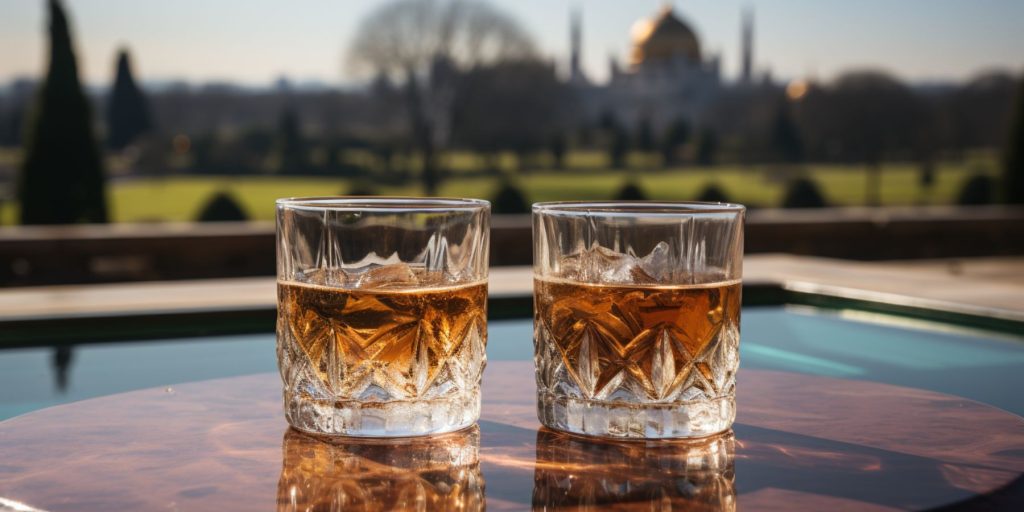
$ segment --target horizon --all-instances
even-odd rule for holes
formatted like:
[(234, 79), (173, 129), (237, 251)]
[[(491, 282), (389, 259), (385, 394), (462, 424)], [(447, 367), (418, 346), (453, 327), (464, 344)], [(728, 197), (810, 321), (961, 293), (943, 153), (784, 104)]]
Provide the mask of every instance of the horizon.
[[(726, 0), (667, 1), (700, 37), (705, 57), (720, 56), (724, 81), (732, 81), (738, 76), (740, 15), (748, 5), (755, 12), (755, 68), (759, 74), (769, 68), (778, 83), (804, 77), (828, 82), (846, 70), (879, 69), (915, 85), (957, 83), (996, 69), (1018, 75), (1024, 67), (1024, 46), (1012, 20), (1024, 18), (1024, 3), (1007, 0), (987, 0), (980, 2), (910, 0), (894, 5), (872, 0), (853, 6), (840, 2), (801, 2), (791, 0)], [(361, 19), (385, 1), (332, 3), (304, 0), (286, 7), (269, 0), (256, 0), (245, 4), (232, 0), (205, 7), (200, 0), (183, 0), (172, 5), (113, 0), (97, 5), (81, 0), (64, 0), (71, 20), (82, 81), (91, 88), (102, 89), (112, 83), (116, 50), (128, 46), (136, 79), (148, 87), (180, 81), (192, 85), (221, 83), (256, 89), (271, 88), (283, 77), (299, 90), (312, 82), (333, 89), (357, 87), (366, 80), (343, 72), (345, 54)], [(595, 83), (606, 81), (609, 53), (623, 62), (630, 46), (630, 31), (635, 21), (652, 16), (664, 2), (653, 0), (622, 5), (606, 1), (585, 3), (573, 0), (562, 0), (552, 9), (544, 0), (492, 1), (517, 20), (533, 37), (542, 58), (553, 60), (563, 72), (569, 57), (569, 17), (573, 7), (582, 10), (583, 70)], [(40, 79), (45, 69), (45, 4), (36, 0), (12, 0), (0, 5), (0, 44), (21, 49), (16, 56), (0, 61), (0, 84), (9, 84), (19, 78)], [(794, 30), (792, 20), (799, 16), (812, 22)], [(321, 14), (306, 16), (316, 3)], [(210, 16), (194, 17), (201, 9)]]

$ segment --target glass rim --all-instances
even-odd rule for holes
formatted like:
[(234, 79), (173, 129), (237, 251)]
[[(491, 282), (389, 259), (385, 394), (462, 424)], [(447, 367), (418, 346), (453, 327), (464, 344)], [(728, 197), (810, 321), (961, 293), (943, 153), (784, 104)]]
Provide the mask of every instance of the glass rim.
[(317, 211), (358, 211), (387, 212), (467, 212), (489, 210), (490, 202), (482, 199), (447, 197), (431, 197), (427, 198), (407, 196), (315, 196), (301, 197), (278, 198), (275, 202), (277, 209)]
[(606, 216), (684, 216), (721, 213), (727, 213), (738, 214), (747, 211), (743, 204), (731, 203), (691, 201), (624, 201), (602, 200), (600, 201), (558, 201), (533, 203), (532, 208), (533, 214), (546, 214), (587, 216), (593, 214), (599, 214)]

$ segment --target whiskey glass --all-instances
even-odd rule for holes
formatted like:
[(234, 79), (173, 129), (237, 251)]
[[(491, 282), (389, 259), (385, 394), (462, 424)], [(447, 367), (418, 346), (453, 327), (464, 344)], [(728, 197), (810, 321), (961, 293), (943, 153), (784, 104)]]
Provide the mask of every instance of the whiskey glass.
[(558, 202), (533, 205), (534, 280), (534, 339), (539, 419), (546, 427), (579, 434), (616, 438), (680, 438), (709, 436), (729, 429), (735, 418), (735, 377), (739, 362), (739, 348), (744, 206), (732, 204), (679, 202)]
[(487, 272), (489, 229), (489, 202), (469, 199), (437, 199), (341, 197), (337, 198), (294, 198), (277, 200), (277, 352), (287, 421), (294, 428), (311, 434), (382, 437), (411, 436), (454, 431), (476, 423), (480, 410), (480, 382), (486, 359)]

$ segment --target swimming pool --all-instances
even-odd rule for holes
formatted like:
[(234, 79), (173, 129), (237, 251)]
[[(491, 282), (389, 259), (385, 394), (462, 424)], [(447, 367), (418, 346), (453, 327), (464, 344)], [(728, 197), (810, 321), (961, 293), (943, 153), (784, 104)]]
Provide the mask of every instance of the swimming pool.
[[(742, 319), (741, 368), (781, 370), (842, 378), (875, 381), (931, 390), (966, 397), (1024, 415), (1024, 396), (1019, 391), (1024, 385), (1024, 336), (958, 328), (945, 324), (849, 310), (827, 310), (801, 306), (761, 306), (744, 308)], [(87, 338), (71, 346), (0, 349), (0, 419), (67, 402), (147, 387), (168, 386), (190, 381), (276, 371), (273, 333), (92, 344)], [(487, 355), (492, 360), (532, 360), (532, 322), (528, 319), (490, 321)]]

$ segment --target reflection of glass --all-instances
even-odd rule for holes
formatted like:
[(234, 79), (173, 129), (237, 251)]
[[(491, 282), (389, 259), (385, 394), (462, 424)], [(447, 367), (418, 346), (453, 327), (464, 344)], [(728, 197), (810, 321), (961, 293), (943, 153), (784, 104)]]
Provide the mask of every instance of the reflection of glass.
[(355, 439), (333, 442), (310, 437), (290, 429), (285, 433), (283, 443), (283, 463), (278, 489), (278, 511), (444, 510), (480, 510), (484, 508), (484, 482), (479, 466), (479, 429), (475, 426), (467, 430), (431, 437), (383, 439)]
[(701, 437), (728, 430), (735, 417), (735, 376), (738, 366), (744, 206), (716, 203), (605, 203), (538, 203), (533, 208), (535, 299), (535, 343), (540, 421), (549, 428), (604, 437), (645, 438)]
[(593, 440), (542, 429), (537, 433), (537, 459), (534, 479), (533, 502), (534, 509), (596, 508), (629, 503), (640, 505), (636, 510), (718, 510), (731, 511), (736, 509), (734, 478), (734, 436), (731, 432), (694, 441), (629, 441)]
[(307, 432), (357, 436), (405, 436), (454, 431), (471, 425), (479, 418), (481, 377), (485, 359), (489, 202), (477, 200), (378, 198), (281, 199), (277, 202), (278, 308), (278, 361), (284, 385), (285, 415), (291, 426)]

